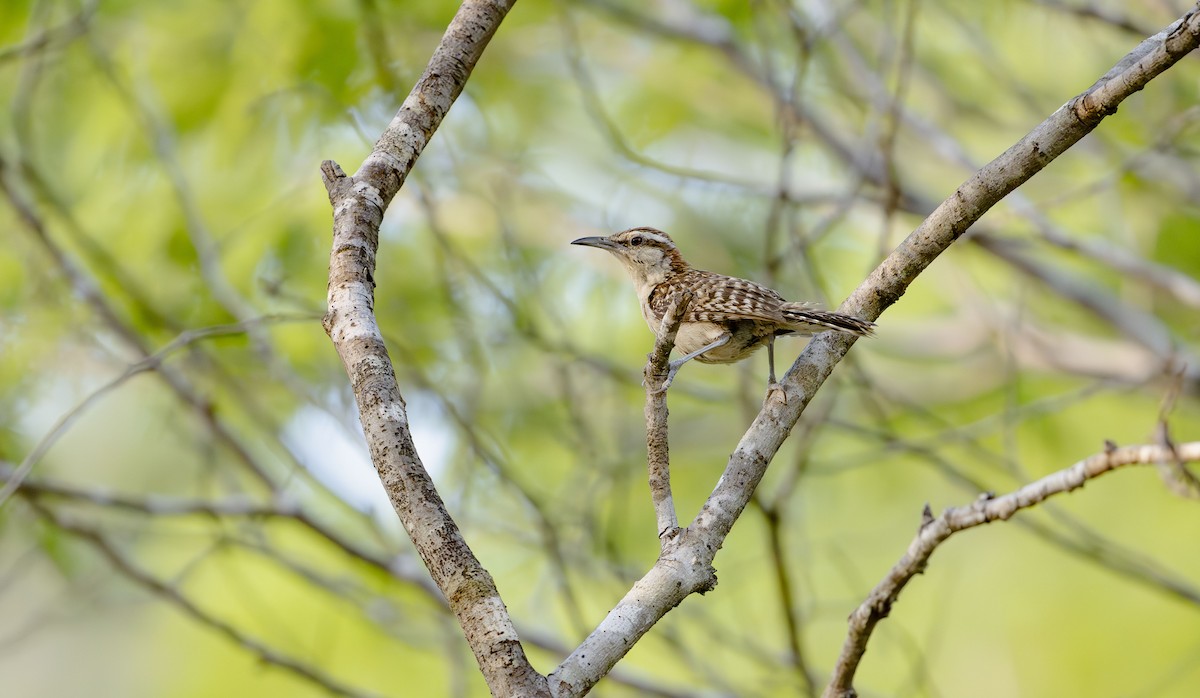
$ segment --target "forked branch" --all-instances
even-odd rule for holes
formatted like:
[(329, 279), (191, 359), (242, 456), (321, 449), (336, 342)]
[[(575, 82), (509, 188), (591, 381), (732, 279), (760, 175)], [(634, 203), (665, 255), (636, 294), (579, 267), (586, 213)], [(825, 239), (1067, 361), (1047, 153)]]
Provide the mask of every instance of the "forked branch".
[(375, 265), (380, 226), (385, 210), (404, 182), (416, 160), (461, 91), (481, 54), (515, 0), (465, 0), (444, 34), (425, 71), (358, 171), (350, 177), (335, 163), (326, 160), (321, 169), (333, 210), (334, 232), (328, 283), (328, 308), (324, 323), (350, 378), (371, 457), (390, 500), (415, 547), (455, 615), (494, 696), (548, 696), (546, 680), (531, 667), (495, 583), (468, 546), (436, 490), (417, 453), (410, 433), (405, 403), (373, 312)]

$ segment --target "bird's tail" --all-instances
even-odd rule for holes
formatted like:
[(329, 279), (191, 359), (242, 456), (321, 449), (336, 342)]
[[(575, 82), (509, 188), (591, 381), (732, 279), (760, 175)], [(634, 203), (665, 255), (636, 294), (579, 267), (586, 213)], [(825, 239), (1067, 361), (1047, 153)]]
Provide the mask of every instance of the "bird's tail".
[(869, 321), (838, 312), (818, 309), (804, 303), (786, 303), (780, 308), (784, 318), (798, 333), (809, 334), (829, 329), (865, 337), (872, 336), (876, 325)]

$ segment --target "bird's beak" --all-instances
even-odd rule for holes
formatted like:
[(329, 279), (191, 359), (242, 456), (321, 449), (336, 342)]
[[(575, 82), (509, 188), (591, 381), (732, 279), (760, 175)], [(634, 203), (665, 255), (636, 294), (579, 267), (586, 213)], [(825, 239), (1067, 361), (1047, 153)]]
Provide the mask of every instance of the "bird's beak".
[(584, 237), (572, 241), (570, 244), (577, 245), (588, 246), (608, 250), (612, 250), (616, 249), (616, 244), (606, 237)]

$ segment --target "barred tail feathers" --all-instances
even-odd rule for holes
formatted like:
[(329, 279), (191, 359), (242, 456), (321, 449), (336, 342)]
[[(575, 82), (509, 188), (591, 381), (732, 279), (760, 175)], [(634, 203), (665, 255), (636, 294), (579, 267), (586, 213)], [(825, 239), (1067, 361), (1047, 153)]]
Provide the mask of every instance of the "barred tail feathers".
[(868, 337), (872, 335), (876, 325), (869, 321), (838, 312), (817, 309), (805, 303), (785, 303), (780, 309), (785, 320), (790, 325), (795, 325), (794, 331), (805, 333), (819, 332), (830, 329), (863, 337)]

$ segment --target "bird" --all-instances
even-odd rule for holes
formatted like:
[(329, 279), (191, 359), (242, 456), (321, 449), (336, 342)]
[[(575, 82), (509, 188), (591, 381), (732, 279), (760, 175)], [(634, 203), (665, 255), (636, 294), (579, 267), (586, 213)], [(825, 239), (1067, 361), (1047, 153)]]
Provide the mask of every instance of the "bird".
[(677, 292), (691, 290), (692, 299), (678, 330), (674, 346), (684, 355), (670, 363), (667, 377), (660, 390), (667, 390), (682, 365), (692, 359), (709, 364), (728, 364), (743, 360), (765, 345), (768, 350), (769, 373), (768, 390), (780, 389), (775, 377), (774, 339), (784, 335), (807, 336), (829, 330), (865, 337), (873, 335), (876, 324), (848, 314), (820, 309), (813, 303), (787, 301), (771, 288), (748, 280), (694, 268), (684, 260), (675, 243), (667, 233), (652, 227), (635, 227), (604, 237), (594, 236), (575, 239), (570, 244), (598, 248), (610, 253), (620, 261), (632, 278), (645, 322), (657, 336), (671, 298)]

